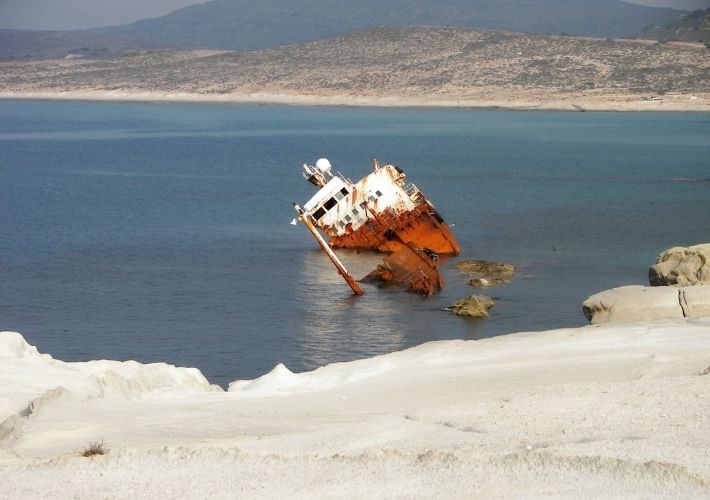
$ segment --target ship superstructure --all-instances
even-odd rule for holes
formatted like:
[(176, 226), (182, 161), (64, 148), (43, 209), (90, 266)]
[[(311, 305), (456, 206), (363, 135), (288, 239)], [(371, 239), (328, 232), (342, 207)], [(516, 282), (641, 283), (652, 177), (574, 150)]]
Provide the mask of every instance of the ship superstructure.
[(406, 183), (406, 174), (399, 167), (392, 165), (381, 166), (375, 159), (373, 172), (355, 183), (340, 175), (333, 175), (330, 163), (325, 159), (320, 159), (314, 166), (304, 165), (304, 178), (321, 189), (304, 205), (304, 211), (312, 217), (314, 224), (330, 237), (329, 244), (335, 248), (374, 249), (385, 252), (392, 252), (401, 248), (401, 242), (412, 243), (417, 247), (439, 255), (455, 255), (460, 253), (460, 248), (449, 227), (430, 202), (415, 185)]
[[(340, 174), (333, 174), (331, 163), (322, 157), (313, 165), (303, 164), (303, 176), (320, 190), (302, 207), (293, 204), (304, 222), (356, 294), (363, 293), (330, 248), (343, 248), (375, 250), (391, 254), (364, 280), (377, 280), (406, 284), (410, 289), (430, 295), (444, 286), (438, 271), (438, 256), (460, 254), (460, 247), (449, 227), (430, 202), (414, 184), (406, 184), (406, 174), (398, 167), (390, 164), (382, 166), (375, 160), (373, 172), (355, 183)], [(326, 244), (317, 229), (322, 230), (330, 239)]]

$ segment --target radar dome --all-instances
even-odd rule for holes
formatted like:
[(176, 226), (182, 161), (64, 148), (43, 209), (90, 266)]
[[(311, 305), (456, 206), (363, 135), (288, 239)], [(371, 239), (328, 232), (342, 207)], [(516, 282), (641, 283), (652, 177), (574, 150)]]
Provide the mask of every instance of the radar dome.
[(330, 171), (332, 167), (331, 164), (328, 159), (324, 158), (319, 158), (316, 162), (315, 166), (319, 171), (324, 173)]

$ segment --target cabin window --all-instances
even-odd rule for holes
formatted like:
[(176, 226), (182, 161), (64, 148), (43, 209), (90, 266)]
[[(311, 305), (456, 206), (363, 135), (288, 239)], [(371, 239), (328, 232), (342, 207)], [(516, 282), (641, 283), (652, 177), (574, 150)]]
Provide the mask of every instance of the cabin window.
[(334, 197), (339, 201), (344, 197), (341, 192), (337, 192)]
[(347, 189), (346, 188), (342, 188), (339, 192), (343, 194), (343, 196), (347, 196), (349, 193)]
[(352, 210), (352, 214), (355, 216), (359, 215), (359, 210), (358, 212), (357, 208), (353, 208)]
[(348, 223), (352, 221), (352, 217), (351, 219), (350, 215), (345, 215), (345, 219)]
[(312, 216), (316, 221), (321, 219), (326, 212), (324, 208), (322, 207), (319, 208), (314, 212)]
[(368, 199), (370, 200), (368, 201), (375, 202), (376, 200), (376, 198), (374, 196), (370, 195)]
[(343, 221), (339, 221), (338, 224), (341, 228), (344, 228), (345, 227), (345, 223)]
[(337, 202), (335, 198), (331, 198), (325, 202), (323, 206), (326, 210), (329, 210), (337, 204)]
[(377, 197), (381, 197), (382, 195), (381, 191), (377, 190), (375, 193)]
[(366, 209), (367, 205), (368, 204), (364, 201), (360, 203), (360, 207), (363, 209)]

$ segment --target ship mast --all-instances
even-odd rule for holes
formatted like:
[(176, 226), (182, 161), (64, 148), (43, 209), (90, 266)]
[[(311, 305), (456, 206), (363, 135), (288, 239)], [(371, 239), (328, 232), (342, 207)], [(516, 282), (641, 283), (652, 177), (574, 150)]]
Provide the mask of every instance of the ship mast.
[(311, 219), (310, 215), (306, 214), (302, 208), (295, 202), (292, 204), (299, 215), (297, 219), (304, 223), (321, 247), (331, 260), (341, 276), (343, 277), (352, 290), (354, 294), (359, 296), (363, 294), (362, 290), (353, 277), (349, 273), (332, 249), (321, 235), (310, 219)]

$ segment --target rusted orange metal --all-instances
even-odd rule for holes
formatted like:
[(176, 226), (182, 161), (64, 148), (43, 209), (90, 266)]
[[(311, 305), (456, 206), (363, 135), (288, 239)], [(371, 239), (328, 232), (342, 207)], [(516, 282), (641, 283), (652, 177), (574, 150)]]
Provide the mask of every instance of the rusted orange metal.
[(438, 257), (427, 253), (417, 248), (410, 243), (401, 243), (400, 249), (388, 255), (380, 265), (361, 281), (378, 281), (407, 286), (410, 291), (420, 293), (429, 297), (444, 287), (444, 282), (438, 271)]
[(321, 158), (314, 166), (304, 165), (304, 177), (320, 189), (305, 205), (301, 215), (302, 220), (310, 222), (313, 228), (309, 228), (316, 238), (321, 237), (316, 228), (320, 228), (330, 239), (328, 244), (319, 242), (326, 252), (332, 247), (361, 250), (374, 250), (391, 254), (365, 279), (383, 281), (407, 286), (410, 290), (430, 295), (441, 289), (445, 285), (437, 269), (438, 255), (458, 255), (461, 249), (449, 226), (419, 189), (412, 184), (406, 184), (406, 175), (400, 168), (393, 165), (381, 166), (375, 159), (374, 171), (355, 183), (340, 175), (334, 175), (329, 161)]
[(440, 255), (458, 255), (461, 250), (449, 227), (428, 201), (424, 201), (412, 210), (399, 213), (387, 210), (379, 214), (372, 214), (366, 223), (358, 229), (330, 239), (329, 244), (334, 248), (371, 249), (386, 253), (390, 253), (401, 249), (402, 242), (411, 243), (414, 247), (424, 249)]

